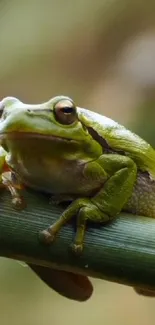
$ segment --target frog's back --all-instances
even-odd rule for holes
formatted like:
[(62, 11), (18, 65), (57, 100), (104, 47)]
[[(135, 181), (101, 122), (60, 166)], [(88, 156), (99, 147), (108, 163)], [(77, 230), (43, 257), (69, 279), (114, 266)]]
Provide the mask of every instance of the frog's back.
[(155, 178), (155, 150), (145, 141), (137, 135), (118, 123), (107, 117), (91, 111), (81, 108), (79, 108), (81, 119), (88, 129), (92, 129), (95, 130), (96, 134), (104, 140), (103, 143), (107, 143), (110, 148), (116, 152), (121, 152), (130, 157), (135, 161), (140, 170), (149, 172), (152, 177)]

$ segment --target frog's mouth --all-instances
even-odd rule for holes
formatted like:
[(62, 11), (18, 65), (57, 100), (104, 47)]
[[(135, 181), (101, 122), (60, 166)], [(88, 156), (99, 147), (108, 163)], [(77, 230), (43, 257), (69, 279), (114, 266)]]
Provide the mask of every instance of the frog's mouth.
[(0, 140), (4, 141), (8, 139), (13, 140), (34, 139), (38, 140), (37, 139), (52, 141), (55, 142), (65, 142), (78, 143), (79, 141), (72, 139), (61, 137), (54, 135), (50, 135), (38, 133), (33, 132), (15, 131), (10, 131), (8, 132), (0, 133)]

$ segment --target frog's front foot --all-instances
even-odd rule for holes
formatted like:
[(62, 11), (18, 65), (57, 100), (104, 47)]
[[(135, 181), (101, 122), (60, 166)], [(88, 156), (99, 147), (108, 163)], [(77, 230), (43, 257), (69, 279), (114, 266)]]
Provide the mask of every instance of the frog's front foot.
[(17, 210), (21, 210), (25, 208), (26, 207), (26, 203), (25, 202), (22, 198), (18, 196), (19, 197), (15, 197), (12, 199), (12, 203), (13, 207)]
[(12, 204), (15, 209), (20, 210), (24, 209), (26, 207), (26, 203), (23, 198), (22, 198), (20, 194), (20, 190), (22, 189), (22, 185), (19, 183), (17, 178), (16, 177), (15, 173), (14, 173), (10, 171), (8, 172), (6, 172), (2, 173), (1, 178), (2, 176), (2, 183), (9, 191), (11, 195), (12, 199)]

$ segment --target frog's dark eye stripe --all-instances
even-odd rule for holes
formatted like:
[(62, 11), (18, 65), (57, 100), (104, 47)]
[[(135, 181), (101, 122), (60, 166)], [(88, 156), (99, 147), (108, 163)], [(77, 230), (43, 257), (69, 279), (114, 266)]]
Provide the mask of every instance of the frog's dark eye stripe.
[(0, 117), (1, 119), (4, 111), (5, 106), (4, 103), (0, 102)]
[(69, 125), (73, 123), (77, 120), (77, 112), (75, 104), (71, 101), (66, 99), (64, 100), (60, 100), (59, 103), (58, 101), (54, 107), (54, 112), (56, 120), (60, 123), (64, 125)]

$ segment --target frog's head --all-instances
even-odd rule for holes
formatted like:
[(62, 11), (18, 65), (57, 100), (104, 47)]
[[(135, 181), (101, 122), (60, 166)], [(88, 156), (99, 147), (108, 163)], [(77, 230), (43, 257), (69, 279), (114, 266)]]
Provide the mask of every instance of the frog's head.
[(54, 143), (61, 143), (61, 147), (62, 149), (62, 142), (65, 148), (70, 142), (70, 146), (76, 143), (79, 151), (79, 147), (82, 151), (86, 150), (94, 154), (98, 151), (101, 152), (101, 149), (97, 142), (93, 139), (88, 129), (80, 117), (81, 113), (80, 108), (76, 106), (71, 98), (64, 96), (57, 96), (44, 103), (37, 105), (33, 105), (25, 104), (16, 98), (10, 97), (4, 98), (0, 104), (1, 117), (0, 124), (0, 139), (7, 139), (11, 140), (28, 138), (50, 140)]

